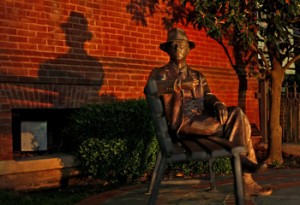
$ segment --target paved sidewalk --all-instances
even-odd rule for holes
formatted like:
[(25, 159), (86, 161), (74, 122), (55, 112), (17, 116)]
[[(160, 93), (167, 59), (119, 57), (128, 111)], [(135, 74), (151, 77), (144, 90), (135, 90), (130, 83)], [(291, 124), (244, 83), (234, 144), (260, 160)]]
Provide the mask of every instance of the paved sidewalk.
[[(187, 179), (164, 181), (161, 186), (157, 203), (157, 205), (225, 205), (234, 205), (233, 182), (232, 176), (217, 176), (217, 182), (218, 192), (208, 192), (209, 180), (205, 179), (194, 180)], [(300, 204), (300, 169), (270, 169), (265, 172), (254, 174), (254, 177), (260, 184), (272, 186), (273, 190), (273, 196), (262, 196), (247, 198), (246, 203), (248, 205), (291, 205)], [(149, 183), (129, 186), (95, 195), (80, 202), (76, 205), (146, 205), (148, 200), (149, 196), (145, 194), (148, 184)]]

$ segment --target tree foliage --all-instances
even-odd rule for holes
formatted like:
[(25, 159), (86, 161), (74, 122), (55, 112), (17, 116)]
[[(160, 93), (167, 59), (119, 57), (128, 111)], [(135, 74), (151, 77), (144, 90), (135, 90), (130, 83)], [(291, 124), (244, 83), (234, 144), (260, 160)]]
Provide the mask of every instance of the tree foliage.
[[(226, 42), (243, 52), (242, 54), (243, 62), (247, 64), (256, 56), (252, 53), (264, 55), (258, 48), (258, 42), (265, 42), (268, 47), (272, 48), (269, 52), (274, 55), (282, 62), (288, 57), (290, 61), (295, 57), (294, 48), (299, 46), (299, 44), (294, 44), (294, 39), (299, 38), (300, 16), (299, 18), (300, 8), (300, 0), (205, 0), (131, 0), (127, 7), (127, 11), (132, 14), (132, 19), (138, 23), (147, 26), (147, 18), (152, 16), (158, 12), (163, 13), (162, 21), (166, 29), (170, 29), (176, 24), (180, 23), (186, 26), (191, 24), (197, 29), (205, 29), (208, 35), (224, 46)], [(266, 64), (263, 66), (267, 67), (270, 65)], [(292, 63), (299, 58), (297, 58), (290, 63)], [(232, 60), (232, 65), (235, 66)]]

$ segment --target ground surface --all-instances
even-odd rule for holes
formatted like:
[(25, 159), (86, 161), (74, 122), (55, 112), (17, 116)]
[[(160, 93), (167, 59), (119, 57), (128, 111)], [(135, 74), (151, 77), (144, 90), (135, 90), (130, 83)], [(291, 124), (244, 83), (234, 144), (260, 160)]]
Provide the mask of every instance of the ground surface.
[[(96, 194), (111, 190), (116, 188), (120, 186), (120, 184), (110, 184), (102, 180), (96, 179), (89, 177), (84, 176), (80, 177), (72, 178), (62, 182), (62, 187), (58, 188), (32, 191), (25, 193), (19, 193), (19, 197), (23, 199), (25, 197), (32, 198), (36, 198), (37, 195), (39, 195), (41, 201), (49, 201), (56, 198), (56, 202), (51, 204), (59, 204), (58, 201), (62, 201), (61, 205), (62, 204), (67, 204), (61, 200), (64, 199), (72, 204), (75, 204), (72, 202), (77, 202)], [(276, 163), (268, 165), (269, 169), (279, 169), (296, 168), (300, 168), (300, 155), (283, 153), (284, 164), (280, 165), (276, 164)], [(265, 160), (267, 155), (267, 151), (264, 146), (257, 146), (256, 149), (257, 159), (261, 162)], [(148, 176), (135, 182), (136, 183), (144, 183), (149, 180), (149, 176)], [(166, 175), (165, 178), (180, 177), (185, 177), (181, 175), (175, 176)], [(73, 197), (77, 197), (70, 199), (66, 196)], [(199, 177), (199, 175), (194, 175), (194, 177)], [(188, 177), (193, 177), (192, 175)], [(122, 184), (123, 186), (127, 184)], [(36, 202), (32, 204), (37, 204)]]

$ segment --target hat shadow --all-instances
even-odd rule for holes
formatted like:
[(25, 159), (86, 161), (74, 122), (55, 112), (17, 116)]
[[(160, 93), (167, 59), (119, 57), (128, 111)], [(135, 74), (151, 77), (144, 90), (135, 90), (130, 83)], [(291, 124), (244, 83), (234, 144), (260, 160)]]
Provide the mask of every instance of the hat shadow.
[(91, 40), (93, 36), (91, 32), (88, 29), (88, 22), (86, 18), (85, 18), (83, 14), (73, 11), (71, 11), (68, 19), (67, 22), (61, 24), (61, 29), (65, 32), (66, 36), (66, 43), (69, 47), (74, 48), (82, 48), (81, 46), (87, 41)]

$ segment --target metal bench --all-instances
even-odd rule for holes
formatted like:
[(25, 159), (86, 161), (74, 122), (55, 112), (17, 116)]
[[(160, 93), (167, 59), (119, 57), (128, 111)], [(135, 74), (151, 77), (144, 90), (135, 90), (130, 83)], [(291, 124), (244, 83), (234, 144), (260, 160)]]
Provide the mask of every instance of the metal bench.
[(167, 164), (170, 163), (190, 161), (194, 161), (209, 160), (211, 189), (215, 191), (216, 185), (215, 174), (212, 167), (214, 159), (218, 157), (230, 157), (232, 160), (232, 168), (234, 176), (234, 189), (236, 204), (243, 205), (244, 203), (244, 196), (241, 166), (240, 153), (245, 151), (245, 148), (241, 146), (235, 146), (227, 140), (216, 136), (205, 137), (201, 137), (178, 140), (174, 141), (169, 135), (167, 122), (164, 113), (162, 102), (159, 96), (165, 92), (170, 92), (170, 89), (161, 89), (161, 82), (158, 83), (154, 80), (149, 80), (145, 88), (145, 94), (152, 116), (160, 149), (150, 184), (148, 188), (148, 194), (151, 194), (149, 200), (149, 205), (154, 205), (156, 202), (162, 178)]

